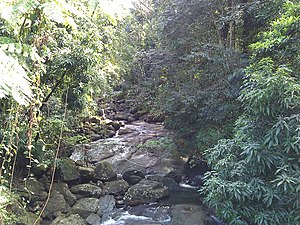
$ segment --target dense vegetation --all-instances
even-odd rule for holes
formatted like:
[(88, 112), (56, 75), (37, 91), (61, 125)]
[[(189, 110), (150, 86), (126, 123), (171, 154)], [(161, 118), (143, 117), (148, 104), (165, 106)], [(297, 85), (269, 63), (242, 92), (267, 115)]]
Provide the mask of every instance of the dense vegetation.
[(182, 153), (205, 158), (212, 170), (206, 174), (202, 191), (210, 207), (216, 210), (217, 215), (230, 224), (300, 224), (300, 170), (299, 166), (300, 136), (300, 66), (300, 2), (295, 0), (141, 0), (136, 2), (130, 14), (120, 16), (107, 11), (100, 1), (71, 0), (24, 0), (10, 1), (0, 2), (0, 116), (1, 120), (0, 135), (0, 164), (0, 220), (9, 221), (11, 217), (7, 217), (6, 204), (12, 197), (8, 189), (12, 190), (12, 183), (16, 169), (30, 175), (33, 170), (54, 166), (59, 154), (63, 154), (69, 145), (89, 141), (89, 137), (77, 133), (87, 119), (99, 115), (100, 103), (109, 100), (116, 91), (122, 90), (121, 95), (136, 99), (138, 104), (154, 115), (164, 115), (166, 127), (175, 131), (177, 135), (176, 144)]
[(299, 60), (299, 46), (300, 4), (289, 2), (283, 6), (281, 15), (275, 20), (271, 22), (270, 29), (262, 33), (259, 41), (251, 45), (252, 53), (251, 63), (247, 70), (240, 99), (244, 107), (244, 111), (236, 123), (233, 139), (222, 140), (213, 148), (206, 151), (207, 157), (213, 171), (207, 174), (205, 187), (204, 189), (207, 194), (207, 200), (225, 219), (233, 224), (299, 224), (299, 218), (299, 152), (300, 148), (299, 135), (300, 90), (299, 75), (299, 64), (295, 61)]

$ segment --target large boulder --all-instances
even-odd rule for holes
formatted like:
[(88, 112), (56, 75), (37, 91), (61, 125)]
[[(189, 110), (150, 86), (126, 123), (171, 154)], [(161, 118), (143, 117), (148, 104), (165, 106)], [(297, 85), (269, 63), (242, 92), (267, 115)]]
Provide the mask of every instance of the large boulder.
[(148, 180), (145, 179), (143, 180), (137, 184), (129, 188), (125, 195), (124, 200), (125, 198), (125, 203), (128, 205), (134, 206), (135, 205), (151, 203), (166, 197), (170, 195), (169, 194), (168, 188), (161, 183), (156, 181)]
[(132, 185), (139, 183), (143, 178), (144, 180), (145, 176), (143, 172), (138, 170), (128, 170), (124, 172), (122, 176), (124, 180), (128, 182), (131, 186)]
[(83, 218), (82, 218), (77, 214), (72, 214), (67, 217), (63, 218), (58, 218), (54, 220), (51, 224), (52, 225), (86, 225), (86, 224)]
[(67, 184), (65, 183), (54, 183), (53, 188), (54, 191), (57, 191), (62, 194), (65, 200), (69, 206), (73, 206), (75, 203), (77, 199), (76, 195), (73, 194), (69, 189)]
[(86, 219), (90, 214), (95, 213), (96, 213), (99, 208), (99, 199), (95, 198), (81, 198), (83, 199), (79, 199), (72, 208), (71, 210), (71, 214), (77, 214), (81, 216), (82, 218)]
[(124, 180), (119, 180), (117, 181), (107, 182), (104, 187), (103, 192), (106, 194), (110, 194), (117, 195), (124, 194), (127, 190), (129, 188), (129, 184)]
[(66, 202), (63, 195), (57, 191), (53, 191), (51, 194), (51, 196), (43, 214), (43, 217), (51, 219), (55, 217), (59, 214), (61, 213), (65, 213), (69, 211), (70, 207)]
[(179, 185), (173, 178), (160, 176), (156, 175), (151, 175), (147, 177), (147, 179), (160, 182), (161, 183), (165, 186), (168, 187), (169, 191), (175, 191), (180, 190), (180, 186)]
[(109, 162), (103, 161), (97, 165), (95, 169), (94, 178), (101, 181), (111, 181), (117, 178), (117, 175), (112, 166)]
[(75, 163), (72, 159), (66, 158), (64, 158), (59, 161), (58, 168), (59, 175), (62, 181), (68, 182), (78, 180), (79, 178), (79, 173)]
[(78, 199), (82, 198), (91, 197), (95, 198), (99, 198), (102, 192), (101, 188), (95, 185), (89, 184), (81, 184), (74, 186), (70, 189), (72, 193), (76, 195)]

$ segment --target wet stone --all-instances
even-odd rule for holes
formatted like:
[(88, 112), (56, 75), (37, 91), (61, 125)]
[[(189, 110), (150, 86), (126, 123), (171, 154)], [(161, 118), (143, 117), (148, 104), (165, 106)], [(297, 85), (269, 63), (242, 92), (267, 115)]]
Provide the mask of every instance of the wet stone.
[(168, 188), (161, 183), (154, 181), (144, 179), (139, 183), (129, 188), (125, 195), (124, 200), (125, 198), (125, 203), (132, 206), (142, 204), (151, 203), (166, 197), (170, 195), (169, 194)]
[(111, 194), (115, 195), (120, 194), (124, 194), (127, 190), (129, 188), (129, 184), (124, 180), (119, 180), (117, 181), (107, 182), (105, 185), (103, 190), (105, 194)]
[(117, 178), (117, 175), (112, 166), (109, 162), (104, 161), (102, 162), (101, 162), (96, 166), (95, 171), (94, 177), (95, 179), (99, 179), (101, 181), (111, 181)]
[(62, 158), (64, 159), (61, 159), (58, 165), (58, 169), (61, 180), (66, 182), (78, 180), (79, 178), (79, 174), (75, 163), (72, 159), (66, 158)]
[(100, 197), (99, 202), (99, 209), (97, 213), (98, 215), (102, 215), (106, 213), (110, 212), (114, 209), (115, 205), (115, 200), (113, 196), (111, 195), (106, 195), (102, 197)]
[(102, 192), (101, 188), (95, 185), (89, 184), (80, 184), (75, 186), (74, 186), (70, 189), (72, 193), (76, 195), (78, 199), (83, 198), (90, 197), (99, 198)]
[(179, 204), (181, 205), (175, 205), (172, 209), (172, 225), (183, 225), (181, 224), (190, 225), (195, 225), (193, 224), (202, 225), (208, 225), (206, 222), (208, 217), (206, 212), (205, 212), (201, 206), (197, 205), (183, 204)]
[(81, 166), (79, 166), (77, 167), (80, 175), (81, 180), (86, 182), (92, 180), (94, 173), (94, 168)]
[(65, 183), (54, 183), (53, 188), (54, 191), (57, 191), (62, 194), (65, 200), (69, 206), (73, 206), (75, 203), (77, 199), (76, 195), (73, 194), (69, 189), (67, 184)]
[(125, 180), (131, 185), (132, 185), (139, 183), (143, 178), (144, 180), (145, 176), (143, 172), (138, 170), (128, 170), (124, 172), (122, 176), (124, 180)]
[(52, 217), (56, 217), (55, 215), (58, 213), (67, 213), (70, 208), (70, 207), (66, 202), (62, 194), (57, 191), (53, 191), (50, 198), (46, 208), (44, 212), (43, 217), (45, 217), (51, 219)]
[(168, 187), (169, 191), (176, 191), (180, 189), (180, 186), (179, 185), (173, 178), (160, 176), (155, 175), (151, 175), (147, 177), (147, 179), (160, 182), (161, 183), (167, 187)]
[(73, 214), (69, 216), (64, 218), (58, 218), (53, 221), (51, 225), (86, 225), (86, 224), (83, 218), (82, 218), (77, 214)]
[(72, 208), (71, 210), (71, 214), (78, 214), (83, 218), (85, 219), (86, 218), (91, 214), (94, 213), (96, 213), (99, 208), (99, 199), (95, 198), (81, 198), (83, 199), (79, 199)]
[(90, 225), (100, 225), (101, 223), (101, 217), (100, 217), (96, 214), (93, 213), (89, 215), (86, 219), (87, 224)]

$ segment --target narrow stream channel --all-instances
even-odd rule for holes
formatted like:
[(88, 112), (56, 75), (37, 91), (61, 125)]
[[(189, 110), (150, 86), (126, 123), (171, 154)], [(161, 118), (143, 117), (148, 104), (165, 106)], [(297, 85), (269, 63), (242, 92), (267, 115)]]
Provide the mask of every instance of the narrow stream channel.
[[(99, 140), (88, 145), (88, 150), (84, 155), (80, 146), (76, 148), (71, 157), (74, 161), (81, 160), (85, 157), (90, 163), (94, 165), (103, 160), (111, 163), (119, 176), (125, 171), (129, 169), (136, 169), (145, 173), (146, 177), (157, 176), (162, 177), (171, 171), (175, 171), (183, 176), (184, 174), (184, 167), (185, 161), (171, 153), (169, 150), (162, 148), (148, 148), (143, 145), (148, 141), (157, 141), (161, 138), (171, 137), (168, 131), (164, 129), (163, 125), (158, 123), (147, 123), (142, 121), (138, 121), (131, 124), (125, 125), (115, 137)], [(189, 186), (184, 184), (180, 185), (176, 183), (170, 192), (170, 196), (157, 202), (144, 205), (140, 205), (131, 207), (115, 208), (102, 217), (101, 225), (140, 225), (144, 224), (169, 225), (221, 225), (222, 223), (208, 213), (208, 209), (203, 204), (197, 191), (198, 187)]]

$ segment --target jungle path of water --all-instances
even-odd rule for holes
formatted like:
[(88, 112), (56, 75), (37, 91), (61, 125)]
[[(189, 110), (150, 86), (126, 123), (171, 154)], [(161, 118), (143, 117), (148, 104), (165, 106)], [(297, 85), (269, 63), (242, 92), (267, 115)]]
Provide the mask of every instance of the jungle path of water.
[[(119, 130), (115, 137), (99, 140), (84, 146), (87, 150), (83, 152), (80, 146), (74, 151), (71, 157), (75, 161), (84, 159), (90, 164), (94, 165), (103, 160), (111, 163), (119, 176), (125, 171), (129, 169), (135, 169), (144, 172), (148, 176), (156, 175), (162, 177), (172, 171), (183, 176), (185, 160), (181, 156), (176, 156), (168, 149), (164, 148), (149, 146), (149, 143), (158, 141), (163, 138), (171, 138), (172, 136), (164, 127), (162, 123), (147, 123), (143, 121), (136, 121), (130, 124), (127, 124)], [(108, 214), (102, 222), (103, 225), (144, 225), (148, 224), (175, 225), (211, 225), (220, 224), (217, 219), (209, 214), (207, 209), (202, 204), (196, 187), (187, 187), (182, 184), (170, 191), (170, 197), (159, 202), (146, 205), (141, 205), (130, 208), (115, 209)]]

